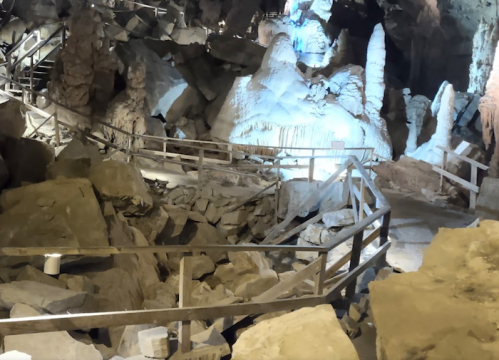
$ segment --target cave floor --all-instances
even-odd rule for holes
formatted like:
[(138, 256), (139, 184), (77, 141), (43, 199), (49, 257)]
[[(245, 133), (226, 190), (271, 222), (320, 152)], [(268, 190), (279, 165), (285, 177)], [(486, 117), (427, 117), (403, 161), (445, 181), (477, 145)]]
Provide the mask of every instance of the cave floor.
[(383, 189), (383, 193), (388, 201), (392, 208), (390, 226), (390, 234), (393, 244), (387, 255), (387, 259), (390, 265), (405, 272), (410, 271), (416, 271), (421, 265), (424, 251), (429, 245), (436, 234), (441, 227), (450, 228), (461, 228), (466, 227), (476, 220), (477, 216), (463, 212), (446, 209), (436, 205), (412, 198), (409, 194)]

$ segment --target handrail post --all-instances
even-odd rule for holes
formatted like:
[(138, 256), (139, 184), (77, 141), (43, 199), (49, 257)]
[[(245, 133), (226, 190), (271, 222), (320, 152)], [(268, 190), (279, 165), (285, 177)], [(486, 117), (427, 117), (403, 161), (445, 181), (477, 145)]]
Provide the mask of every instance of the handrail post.
[(350, 200), (354, 216), (354, 219), (357, 224), (359, 221), (359, 214), (362, 210), (362, 207), (358, 212), (357, 208), (357, 204), (355, 195), (354, 190), (354, 186), (352, 176), (352, 169), (350, 168), (347, 173), (347, 179), (349, 188), (350, 196)]
[[(473, 164), (471, 164), (471, 182), (473, 185), (477, 185), (477, 166)], [(469, 207), (474, 210), (476, 207), (477, 193), (472, 190), (470, 190), (470, 203)]]
[[(189, 307), (189, 299), (191, 290), (190, 287), (192, 280), (192, 274), (191, 253), (183, 253), (180, 262), (179, 296), (179, 308)], [(179, 324), (179, 335), (180, 349), (182, 353), (187, 353), (191, 351), (191, 342), (190, 337), (191, 333), (190, 328), (190, 321), (181, 321)]]
[(312, 152), (312, 156), (309, 160), (309, 182), (313, 182), (314, 178), (314, 174), (315, 160), (314, 156), (315, 154), (315, 149), (313, 149)]
[(320, 253), (320, 267), (318, 272), (315, 277), (314, 294), (318, 296), (323, 295), (324, 288), (325, 282), (326, 267), (328, 255), (327, 251)]
[(203, 177), (203, 171), (204, 153), (204, 149), (200, 149), (199, 151), (198, 168), (198, 188), (200, 191), (202, 187)]
[[(11, 54), (8, 54), (7, 57), (6, 76), (7, 77), (11, 80), (12, 62)], [(10, 91), (10, 86), (11, 84), (8, 80), (5, 85), (5, 89), (6, 91)]]
[[(30, 90), (33, 91), (34, 91), (34, 81), (33, 77), (34, 73), (34, 59), (33, 61), (34, 55), (31, 55), (30, 60)], [(33, 92), (30, 92), (30, 97), (29, 95), (30, 103), (33, 104), (34, 100)]]
[(163, 141), (163, 153), (164, 153), (163, 157), (166, 158), (167, 156), (166, 157), (167, 147), (167, 141), (165, 138)]
[(54, 118), (55, 137), (56, 142), (56, 146), (59, 147), (60, 145), (60, 132), (58, 118), (58, 109), (57, 105), (55, 105)]
[(64, 49), (64, 48), (66, 44), (66, 22), (63, 22), (62, 31), (61, 49), (61, 50)]
[[(390, 211), (383, 216), (381, 223), (379, 247), (383, 246), (384, 244), (388, 242), (389, 233), (389, 229), (391, 213)], [(377, 266), (379, 268), (384, 267), (386, 264), (386, 254), (379, 259)]]
[(131, 160), (131, 151), (132, 141), (132, 137), (131, 135), (127, 135), (127, 142), (126, 157), (126, 161), (128, 164)]
[[(362, 250), (362, 245), (364, 229), (355, 234), (354, 236), (352, 248), (351, 253), (349, 272), (353, 271), (360, 263), (360, 258)], [(355, 278), (346, 288), (346, 297), (352, 299), (356, 291), (357, 279)]]
[[(444, 150), (442, 150), (443, 154), (442, 161), (442, 170), (446, 170), (447, 158), (447, 152)], [(444, 178), (443, 174), (440, 174), (440, 193), (443, 193), (444, 191)]]
[(277, 178), (275, 194), (275, 205), (274, 203), (275, 209), (275, 223), (277, 226), (278, 222), (278, 215), (280, 196), (281, 179), (280, 175), (281, 159), (281, 158), (278, 159), (277, 174)]

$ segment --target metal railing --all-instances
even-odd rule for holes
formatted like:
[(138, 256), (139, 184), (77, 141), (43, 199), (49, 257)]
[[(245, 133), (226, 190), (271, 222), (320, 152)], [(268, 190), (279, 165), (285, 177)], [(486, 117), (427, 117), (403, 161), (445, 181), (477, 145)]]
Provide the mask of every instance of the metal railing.
[[(282, 222), (277, 221), (269, 234), (260, 244), (224, 245), (163, 245), (143, 247), (132, 246), (128, 247), (86, 247), (82, 248), (60, 247), (0, 247), (0, 256), (29, 256), (50, 254), (92, 256), (150, 253), (160, 253), (181, 254), (179, 291), (180, 295), (179, 308), (169, 309), (122, 311), (80, 314), (54, 315), (39, 317), (0, 320), (0, 334), (4, 335), (95, 328), (148, 323), (162, 325), (174, 321), (180, 321), (179, 339), (181, 352), (186, 353), (190, 351), (190, 321), (230, 317), (296, 309), (330, 302), (346, 290), (346, 296), (352, 297), (355, 291), (357, 277), (368, 268), (384, 262), (385, 255), (391, 244), (388, 237), (390, 207), (383, 195), (376, 187), (371, 177), (357, 157), (350, 155), (317, 156), (313, 155), (296, 157), (308, 160), (309, 182), (314, 180), (314, 161), (319, 158), (342, 159), (339, 168), (318, 189), (310, 191), (302, 205), (288, 214)], [(238, 252), (243, 251), (271, 252), (313, 252), (318, 254), (317, 258), (304, 268), (265, 292), (253, 298), (252, 302), (227, 305), (225, 301), (208, 306), (191, 306), (189, 296), (192, 277), (191, 256), (203, 253), (218, 252)], [(105, 123), (100, 124), (126, 135), (127, 148), (96, 137), (58, 119), (57, 107), (73, 110), (55, 102), (54, 114), (45, 113), (47, 119), (53, 119), (56, 129), (63, 126), (126, 154), (129, 161), (133, 157), (145, 157), (160, 162), (168, 162), (196, 167), (201, 181), (203, 171), (212, 170), (235, 172), (245, 176), (255, 176), (250, 174), (236, 172), (231, 164), (206, 165), (203, 154), (206, 150), (235, 155), (234, 144), (216, 143), (228, 149), (205, 149), (202, 141), (183, 141), (132, 134)], [(355, 225), (336, 234), (328, 243), (317, 246), (300, 246), (282, 244), (304, 229), (308, 224), (320, 221), (326, 211), (321, 212), (308, 221), (286, 232), (285, 227), (304, 209), (324, 200), (330, 195), (334, 183), (343, 179), (345, 173), (349, 189), (344, 192), (342, 201), (326, 210), (332, 211), (351, 206), (355, 215)], [(200, 152), (194, 163), (167, 159), (166, 149), (161, 155), (151, 155), (133, 151), (130, 145), (131, 139), (137, 137), (164, 142), (173, 142)], [(313, 294), (293, 299), (278, 299), (284, 294), (310, 277), (314, 282)], [(340, 245), (353, 238), (352, 250), (331, 266), (327, 267), (328, 254)], [(370, 258), (361, 263), (361, 250), (379, 238), (379, 247)], [(364, 195), (368, 188), (378, 203), (378, 209), (372, 210), (364, 200)], [(273, 159), (278, 170), (286, 166), (302, 168), (307, 165), (279, 165), (283, 158), (271, 155), (262, 155), (262, 158)], [(280, 177), (264, 190), (276, 187), (276, 204), (279, 204)], [(361, 178), (360, 189), (352, 182), (352, 173), (355, 169)], [(350, 262), (348, 272), (335, 277), (336, 272)], [(233, 211), (260, 194), (255, 195), (228, 210)], [(1, 94), (22, 101), (8, 92), (0, 90)], [(269, 165), (255, 164), (257, 168), (268, 169)], [(24, 92), (37, 93), (32, 90), (21, 87)], [(33, 106), (26, 105), (30, 109), (37, 109)], [(318, 149), (300, 149), (313, 151)]]

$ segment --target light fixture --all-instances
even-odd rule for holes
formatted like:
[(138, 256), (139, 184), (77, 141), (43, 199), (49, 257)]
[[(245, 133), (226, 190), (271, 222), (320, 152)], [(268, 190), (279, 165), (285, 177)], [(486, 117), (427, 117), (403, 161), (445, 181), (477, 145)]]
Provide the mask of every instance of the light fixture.
[(50, 275), (58, 275), (60, 272), (60, 268), (61, 254), (46, 254), (45, 256), (44, 273)]

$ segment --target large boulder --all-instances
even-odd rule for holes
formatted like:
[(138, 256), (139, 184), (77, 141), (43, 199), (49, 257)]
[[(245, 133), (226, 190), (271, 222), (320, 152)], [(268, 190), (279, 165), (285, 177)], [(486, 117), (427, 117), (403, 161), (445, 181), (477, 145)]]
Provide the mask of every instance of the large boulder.
[(148, 192), (148, 187), (144, 181), (139, 170), (132, 165), (119, 161), (111, 160), (99, 164), (91, 168), (89, 177), (99, 196), (106, 201), (111, 201), (116, 210), (121, 211), (126, 215), (142, 215), (152, 208), (153, 203), (151, 195)]
[(22, 137), (26, 127), (25, 120), (22, 115), (21, 108), (22, 103), (16, 100), (10, 100), (1, 104), (0, 105), (0, 134), (14, 138), (19, 139)]
[(124, 66), (122, 71), (126, 72), (129, 66), (139, 58), (144, 63), (147, 70), (145, 89), (147, 93), (146, 100), (149, 115), (153, 116), (166, 114), (175, 100), (179, 97), (188, 85), (178, 70), (170, 65), (171, 64), (162, 59), (141, 40), (131, 40), (127, 43), (121, 44), (116, 47), (116, 52)]
[(0, 231), (3, 235), (0, 240), (1, 246), (32, 246), (36, 247), (51, 246), (76, 247), (101, 246), (108, 246), (108, 236), (105, 222), (90, 182), (86, 179), (61, 179), (52, 180), (15, 189), (4, 191), (0, 198), (0, 204), (2, 211), (0, 215)]
[(0, 306), (5, 309), (11, 309), (15, 304), (20, 303), (24, 304), (52, 313), (61, 313), (67, 309), (81, 306), (85, 300), (86, 294), (81, 292), (77, 292), (70, 290), (63, 289), (45, 284), (32, 281), (17, 281), (0, 285)]
[(496, 335), (499, 310), (495, 290), (499, 284), (497, 261), (499, 250), (499, 223), (494, 221), (483, 221), (478, 228), (452, 229), (441, 229), (425, 252), (423, 264), (417, 272), (390, 275), (386, 280), (371, 282), (369, 286), (371, 307), (377, 334), (377, 345), (378, 359), (386, 360), (413, 359), (419, 358), (464, 360), (473, 359), (495, 359), (499, 353), (499, 341)]
[(216, 36), (209, 42), (210, 50), (210, 55), (216, 58), (229, 62), (245, 66), (254, 67), (258, 67), (261, 65), (266, 49), (250, 40), (241, 38), (225, 36)]
[(46, 170), (49, 165), (54, 162), (55, 158), (54, 149), (45, 143), (40, 141), (26, 138), (18, 139), (10, 138), (0, 139), (0, 151), (10, 174), (9, 187), (18, 187), (25, 183), (38, 183), (46, 180)]
[(339, 359), (344, 360), (358, 360), (359, 358), (353, 345), (339, 324), (334, 309), (329, 305), (321, 305), (314, 308), (303, 308), (294, 312), (261, 322), (245, 331), (234, 344), (232, 358), (234, 360), (248, 360), (252, 359), (271, 360), (306, 359), (323, 360)]
[(499, 179), (494, 178), (490, 177), (485, 177), (481, 185), (476, 208), (478, 212), (478, 215), (491, 218), (498, 219), (499, 217)]
[[(82, 359), (89, 360), (102, 360), (103, 358), (101, 354), (93, 344), (85, 344), (76, 340), (67, 331), (61, 331), (57, 332), (53, 332), (19, 335), (14, 335), (6, 336), (4, 340), (5, 351), (17, 350), (31, 355), (31, 360), (78, 360)], [(11, 312), (11, 318), (37, 316), (41, 315), (38, 311), (26, 305), (16, 304)], [(14, 357), (9, 359), (24, 359)]]

